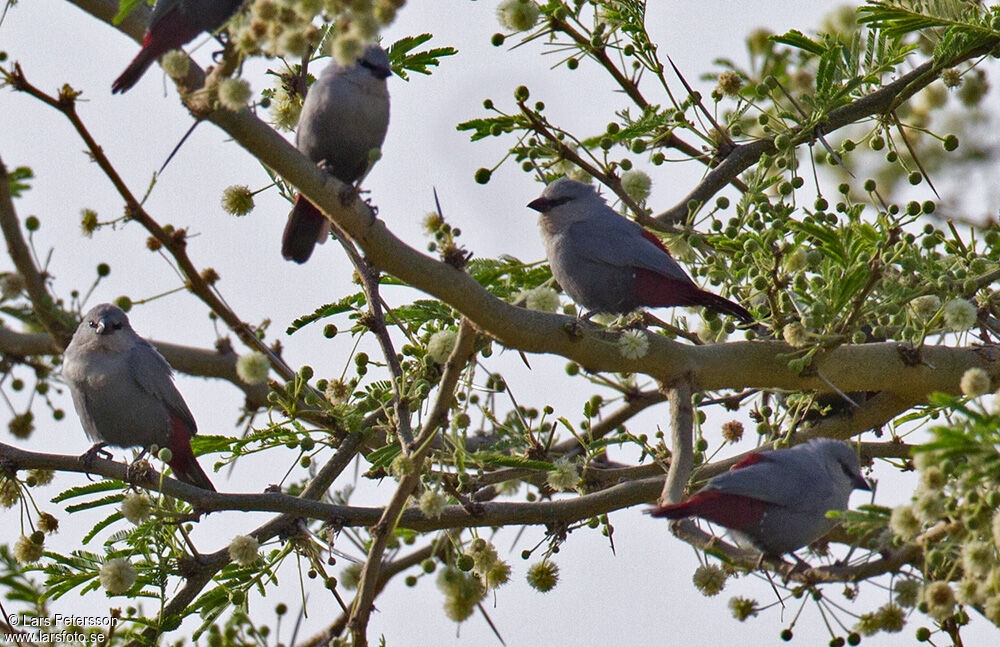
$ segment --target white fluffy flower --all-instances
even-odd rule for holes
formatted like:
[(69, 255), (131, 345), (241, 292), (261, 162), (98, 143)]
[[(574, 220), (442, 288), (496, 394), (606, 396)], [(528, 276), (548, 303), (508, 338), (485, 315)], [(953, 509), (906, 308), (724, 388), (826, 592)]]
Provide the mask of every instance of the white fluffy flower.
[(913, 299), (910, 303), (910, 308), (917, 319), (923, 321), (928, 321), (937, 313), (941, 306), (941, 302), (940, 298), (934, 295), (926, 295)]
[(643, 171), (638, 169), (632, 169), (621, 175), (621, 185), (623, 190), (632, 198), (638, 202), (643, 202), (650, 195), (652, 182), (650, 176)]
[(446, 497), (438, 491), (427, 489), (419, 496), (418, 505), (419, 510), (426, 516), (430, 518), (439, 518), (444, 511), (447, 501)]
[(540, 286), (524, 292), (525, 304), (529, 309), (552, 313), (557, 312), (561, 305), (559, 296), (555, 289), (547, 286)]
[(807, 345), (807, 332), (804, 326), (798, 322), (793, 322), (783, 327), (782, 334), (783, 338), (790, 346), (797, 347), (801, 347)]
[(989, 374), (984, 370), (977, 367), (967, 369), (964, 373), (960, 381), (960, 387), (963, 393), (970, 397), (976, 397), (990, 392), (991, 388), (991, 382)]
[(266, 382), (270, 366), (268, 358), (264, 354), (254, 351), (239, 357), (236, 364), (236, 371), (241, 380), (248, 384), (260, 384)]
[(967, 330), (973, 327), (977, 320), (977, 310), (975, 306), (966, 299), (954, 299), (945, 304), (943, 314), (945, 322), (948, 328), (955, 331), (962, 331)]
[(231, 559), (239, 565), (246, 566), (255, 562), (258, 558), (259, 543), (254, 537), (245, 535), (237, 535), (231, 542), (229, 548), (229, 555)]
[(438, 364), (444, 364), (447, 360), (454, 348), (457, 334), (454, 330), (443, 330), (434, 333), (428, 341), (427, 350), (428, 355)]
[(627, 330), (620, 335), (618, 342), (619, 352), (625, 359), (638, 359), (645, 356), (648, 352), (649, 348), (649, 341), (644, 332), (640, 330)]
[(20, 536), (16, 542), (13, 549), (13, 554), (17, 562), (24, 564), (35, 562), (39, 560), (42, 556), (44, 551), (44, 547), (42, 543), (35, 542), (30, 536)]
[(121, 508), (121, 512), (124, 517), (133, 524), (138, 526), (149, 518), (152, 508), (151, 500), (144, 494), (137, 493), (133, 492), (125, 496), (122, 502)]
[(239, 78), (225, 78), (218, 84), (218, 98), (221, 105), (231, 111), (239, 111), (245, 107), (251, 96), (251, 89), (248, 82)]
[(132, 587), (136, 580), (137, 574), (136, 570), (130, 562), (124, 558), (113, 558), (105, 562), (100, 570), (99, 577), (101, 585), (108, 593), (114, 595), (126, 593)]
[(560, 460), (555, 465), (555, 469), (548, 472), (547, 479), (547, 483), (553, 490), (560, 491), (568, 491), (574, 489), (579, 479), (579, 473), (575, 464)]
[(176, 49), (172, 49), (165, 53), (161, 59), (161, 65), (165, 72), (173, 79), (182, 79), (187, 75), (190, 65), (190, 59), (182, 50)]
[(532, 28), (537, 22), (540, 12), (539, 8), (532, 0), (505, 0), (497, 7), (497, 18), (503, 28), (515, 32), (526, 31)]

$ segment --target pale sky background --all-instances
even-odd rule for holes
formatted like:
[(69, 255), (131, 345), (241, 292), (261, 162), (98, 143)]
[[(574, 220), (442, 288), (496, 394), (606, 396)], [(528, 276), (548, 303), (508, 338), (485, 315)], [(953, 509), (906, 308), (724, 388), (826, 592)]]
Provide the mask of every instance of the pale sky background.
[[(584, 61), (578, 71), (548, 70), (557, 57), (539, 58), (540, 43), (512, 51), (489, 45), (496, 30), (495, 0), (411, 0), (383, 36), (388, 43), (408, 34), (435, 33), (430, 46), (455, 45), (461, 55), (445, 60), (431, 77), (391, 78), (392, 116), (382, 159), (366, 182), (381, 216), (396, 234), (418, 249), (426, 245), (419, 221), (433, 207), (432, 186), (437, 188), (447, 221), (463, 230), (462, 243), (479, 258), (510, 254), (528, 262), (544, 258), (533, 212), (524, 207), (542, 188), (514, 164), (505, 164), (486, 187), (472, 181), (475, 168), (493, 166), (513, 140), (505, 137), (473, 144), (454, 125), (484, 114), (481, 101), (490, 96), (501, 109), (513, 106), (512, 89), (523, 83), (547, 106), (548, 117), (572, 129), (601, 128), (625, 102), (593, 63)], [(527, 565), (518, 554), (542, 538), (541, 527), (529, 527), (508, 557), (514, 580), (484, 602), (508, 646), (613, 644), (664, 645), (774, 644), (799, 607), (773, 608), (743, 624), (732, 618), (726, 603), (734, 595), (755, 597), (765, 606), (775, 600), (767, 584), (755, 578), (732, 579), (719, 597), (703, 598), (689, 579), (697, 565), (696, 554), (638, 508), (613, 514), (615, 555), (597, 531), (575, 531), (555, 559), (562, 571), (558, 588), (544, 596), (523, 582)], [(289, 205), (273, 190), (257, 196), (257, 210), (240, 220), (221, 212), (221, 191), (233, 183), (259, 188), (269, 181), (258, 163), (214, 126), (202, 123), (167, 168), (145, 206), (154, 219), (190, 230), (188, 251), (196, 266), (216, 268), (222, 278), (217, 287), (234, 310), (250, 324), (272, 318), (268, 339), (280, 338), (291, 365), (312, 364), (318, 376), (338, 376), (354, 342), (346, 335), (325, 341), (320, 324), (288, 337), (282, 331), (295, 318), (353, 291), (348, 263), (336, 244), (319, 247), (305, 267), (282, 261), (278, 246)], [(103, 221), (119, 215), (123, 206), (107, 180), (82, 152), (83, 146), (65, 118), (24, 95), (0, 91), (0, 156), (9, 169), (25, 164), (35, 171), (32, 190), (14, 204), (21, 218), (37, 214), (43, 224), (33, 241), (42, 258), (54, 247), (50, 269), (58, 295), (89, 288), (98, 262), (109, 262), (113, 271), (88, 302), (88, 306), (126, 294), (137, 300), (177, 287), (178, 278), (166, 262), (145, 249), (146, 233), (136, 223), (83, 238), (78, 225), (81, 208), (94, 208)], [(0, 48), (21, 63), (30, 82), (53, 93), (65, 82), (83, 92), (78, 112), (134, 192), (139, 196), (192, 120), (156, 65), (126, 96), (111, 96), (110, 84), (136, 53), (137, 44), (63, 1), (29, 0), (11, 9), (0, 29)], [(697, 79), (721, 56), (746, 64), (744, 34), (763, 25), (776, 32), (814, 29), (830, 3), (789, 0), (756, 3), (652, 1), (648, 21), (653, 38), (706, 97), (712, 86)], [(411, 591), (398, 576), (378, 599), (368, 635), (374, 644), (383, 633), (389, 645), (498, 645), (478, 613), (457, 629), (442, 613), (443, 597), (430, 576)], [(542, 407), (550, 396), (558, 414), (576, 420), (591, 390), (582, 382), (573, 390), (559, 357), (532, 356), (530, 372), (510, 353), (496, 353), (486, 366), (504, 370), (524, 405)], [(190, 295), (175, 294), (132, 310), (132, 325), (145, 337), (208, 348), (216, 338), (205, 307)], [(204, 433), (232, 434), (242, 397), (228, 384), (180, 376), (177, 382)], [(68, 416), (58, 423), (36, 406), (36, 432), (27, 443), (3, 439), (35, 450), (81, 453), (89, 446), (68, 397), (60, 398)], [(223, 474), (210, 474), (221, 491), (255, 492), (281, 479), (294, 455), (240, 463), (228, 481)], [(657, 211), (677, 203), (700, 178), (701, 166), (669, 164), (649, 170), (655, 183), (650, 203)], [(226, 545), (233, 534), (255, 528), (264, 515), (213, 514), (196, 529), (196, 543), (208, 553)], [(291, 559), (279, 573), (282, 587), (269, 589), (267, 600), (251, 595), (251, 617), (273, 625), (273, 605), (284, 600), (293, 612), (300, 607), (297, 575)], [(71, 475), (37, 494), (43, 509), (59, 514), (63, 530), (49, 543), (62, 550), (74, 549), (82, 536), (81, 521), (44, 502), (62, 488), (83, 483), (83, 476)], [(299, 640), (326, 626), (338, 610), (330, 596), (313, 590)], [(829, 639), (817, 609), (811, 603), (798, 619), (793, 644), (826, 644)], [(80, 603), (74, 594), (51, 607), (64, 612), (100, 611), (125, 602), (99, 593)], [(1000, 631), (976, 617), (964, 635), (968, 645), (996, 644)], [(908, 645), (924, 619), (916, 615), (901, 635), (864, 638), (867, 645)], [(878, 503), (893, 504), (908, 496), (913, 483), (897, 478), (879, 491)], [(869, 611), (889, 600), (875, 585), (865, 585), (853, 612)], [(386, 480), (378, 490), (367, 486), (352, 502), (370, 506), (386, 500), (395, 484)], [(662, 404), (629, 428), (652, 434), (669, 412)], [(245, 73), (256, 91), (273, 84), (256, 62)], [(196, 58), (204, 65), (214, 45), (199, 37)], [(515, 539), (514, 529), (496, 538), (502, 555)], [(844, 606), (836, 585), (824, 590)], [(388, 292), (389, 303), (402, 303), (403, 294)], [(291, 622), (285, 622), (280, 640), (287, 643)], [(752, 432), (736, 450), (751, 448)], [(15, 511), (3, 513), (15, 530)], [(851, 627), (855, 620), (841, 612), (840, 619)], [(651, 101), (666, 103), (649, 87)], [(863, 494), (854, 495), (853, 506), (865, 502)], [(0, 271), (13, 269), (4, 255)]]

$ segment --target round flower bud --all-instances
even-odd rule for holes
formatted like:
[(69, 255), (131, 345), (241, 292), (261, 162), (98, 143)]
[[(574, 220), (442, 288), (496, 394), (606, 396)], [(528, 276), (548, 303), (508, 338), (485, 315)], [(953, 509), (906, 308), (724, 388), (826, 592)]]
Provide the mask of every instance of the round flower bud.
[(543, 593), (550, 591), (556, 586), (559, 576), (559, 568), (555, 563), (546, 560), (532, 565), (528, 570), (526, 579), (529, 585), (536, 590)]
[(696, 588), (706, 597), (711, 597), (716, 595), (721, 592), (724, 588), (727, 577), (725, 570), (718, 566), (714, 565), (702, 565), (697, 568), (693, 575), (693, 582)]
[(242, 216), (247, 214), (255, 208), (253, 194), (247, 186), (243, 185), (231, 185), (224, 190), (221, 202), (222, 207), (225, 212), (237, 216)]

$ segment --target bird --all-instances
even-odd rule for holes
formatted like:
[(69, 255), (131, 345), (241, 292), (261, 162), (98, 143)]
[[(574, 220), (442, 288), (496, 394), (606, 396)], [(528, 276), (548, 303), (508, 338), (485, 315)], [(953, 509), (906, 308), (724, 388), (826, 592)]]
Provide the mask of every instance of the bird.
[[(296, 133), (296, 148), (328, 173), (346, 184), (352, 184), (364, 176), (370, 165), (370, 154), (373, 149), (380, 149), (387, 133), (389, 118), (389, 96), (386, 80), (392, 72), (388, 55), (380, 46), (370, 43), (352, 65), (342, 65), (334, 59), (325, 67), (306, 94)], [(316, 243), (325, 241), (330, 229), (329, 221), (317, 207), (298, 193), (282, 236), (282, 256), (301, 264), (308, 260)]]
[(75, 408), (87, 435), (95, 444), (83, 457), (91, 460), (107, 446), (127, 448), (139, 447), (146, 451), (153, 445), (171, 450), (172, 456), (168, 462), (177, 480), (211, 491), (216, 490), (196, 460), (191, 448), (191, 439), (197, 431), (196, 423), (186, 403), (174, 384), (170, 365), (153, 346), (134, 331), (125, 312), (117, 306), (105, 303), (96, 306), (85, 314), (64, 353), (62, 375), (70, 390)]
[(683, 502), (656, 506), (648, 511), (651, 516), (675, 519), (696, 516), (727, 528), (739, 543), (749, 545), (768, 557), (791, 553), (823, 536), (838, 523), (825, 515), (830, 510), (846, 510), (851, 492), (855, 489), (870, 490), (870, 485), (860, 473), (859, 461), (854, 449), (842, 441), (826, 438), (817, 438), (791, 448), (748, 454), (729, 471), (711, 478), (701, 490)]
[(124, 93), (135, 85), (152, 63), (166, 52), (180, 47), (190, 41), (203, 31), (211, 33), (220, 28), (239, 8), (244, 0), (158, 0), (151, 12), (149, 22), (140, 51), (125, 70), (112, 84), (112, 94)]
[(563, 176), (549, 184), (538, 198), (528, 203), (528, 207), (540, 213), (539, 222), (547, 256), (553, 276), (574, 301), (586, 309), (583, 319), (588, 320), (596, 313), (625, 314), (640, 307), (699, 306), (738, 318), (745, 323), (752, 323), (754, 317), (740, 305), (699, 288), (676, 262), (654, 234), (616, 212), (591, 185)]

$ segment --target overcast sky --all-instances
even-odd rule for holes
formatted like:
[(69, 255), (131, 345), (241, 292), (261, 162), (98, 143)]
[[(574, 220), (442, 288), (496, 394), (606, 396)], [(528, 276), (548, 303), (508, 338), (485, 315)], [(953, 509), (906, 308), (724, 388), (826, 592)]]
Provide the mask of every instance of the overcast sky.
[[(510, 254), (528, 262), (544, 258), (533, 212), (524, 207), (542, 188), (514, 164), (505, 164), (486, 187), (472, 181), (475, 168), (493, 166), (513, 140), (503, 137), (473, 144), (454, 125), (482, 114), (481, 100), (490, 96), (501, 107), (512, 107), (512, 89), (524, 83), (547, 107), (548, 116), (571, 129), (601, 128), (626, 103), (590, 62), (575, 72), (549, 69), (557, 57), (539, 57), (540, 43), (512, 51), (490, 46), (489, 37), (498, 30), (494, 0), (411, 0), (384, 35), (388, 43), (408, 34), (434, 33), (433, 45), (458, 47), (460, 55), (444, 61), (431, 77), (391, 78), (392, 114), (382, 159), (366, 182), (381, 217), (403, 240), (420, 249), (426, 244), (419, 221), (433, 207), (432, 186), (438, 189), (445, 217), (463, 230), (462, 243), (479, 258)], [(773, 644), (798, 608), (771, 609), (742, 625), (731, 617), (726, 603), (732, 595), (754, 596), (764, 605), (775, 600), (767, 584), (752, 577), (730, 582), (723, 594), (708, 600), (695, 591), (689, 578), (697, 564), (694, 550), (669, 535), (666, 526), (635, 509), (613, 514), (615, 554), (598, 532), (576, 531), (555, 559), (562, 569), (559, 587), (545, 596), (527, 587), (519, 551), (541, 540), (543, 529), (529, 527), (509, 556), (515, 579), (483, 603), (509, 646), (577, 644), (684, 645)], [(173, 160), (145, 204), (154, 219), (190, 230), (189, 254), (198, 267), (214, 267), (223, 278), (217, 287), (236, 312), (251, 324), (272, 319), (268, 340), (280, 338), (291, 365), (311, 364), (319, 376), (338, 376), (354, 342), (345, 335), (326, 341), (316, 325), (287, 338), (282, 331), (295, 318), (353, 291), (350, 267), (335, 244), (319, 248), (305, 267), (282, 261), (278, 246), (289, 205), (273, 190), (257, 196), (257, 210), (240, 220), (221, 212), (221, 191), (232, 183), (262, 188), (269, 180), (258, 163), (214, 126), (202, 123)], [(175, 288), (180, 282), (168, 263), (145, 249), (146, 234), (136, 223), (83, 238), (78, 225), (80, 209), (91, 208), (105, 221), (121, 214), (122, 204), (107, 180), (82, 152), (83, 146), (64, 117), (23, 95), (0, 91), (0, 156), (9, 169), (23, 164), (34, 169), (33, 189), (14, 205), (22, 218), (37, 214), (43, 224), (33, 241), (41, 257), (54, 247), (50, 269), (59, 295), (90, 286), (97, 263), (108, 262), (113, 270), (87, 305), (128, 295), (136, 301)], [(54, 93), (64, 82), (83, 92), (78, 112), (135, 193), (140, 194), (192, 121), (156, 65), (126, 96), (111, 96), (110, 84), (137, 52), (137, 44), (63, 1), (31, 0), (11, 8), (0, 30), (0, 48), (21, 63), (29, 81)], [(814, 29), (828, 3), (792, 0), (749, 3), (714, 0), (683, 2), (651, 1), (648, 24), (653, 38), (706, 97), (713, 84), (697, 81), (719, 56), (746, 63), (743, 35), (762, 25), (776, 32)], [(378, 599), (369, 630), (373, 644), (383, 633), (389, 645), (495, 645), (495, 637), (478, 614), (457, 629), (441, 612), (443, 599), (429, 576), (412, 591), (398, 577)], [(498, 352), (486, 365), (506, 371), (524, 406), (544, 406), (551, 397), (558, 414), (577, 420), (589, 388), (571, 389), (559, 357), (531, 357), (532, 370)], [(216, 337), (205, 307), (190, 295), (175, 294), (132, 310), (133, 328), (150, 338), (209, 348)], [(181, 376), (177, 382), (204, 433), (232, 433), (242, 397), (229, 385)], [(38, 408), (36, 434), (24, 445), (41, 451), (83, 452), (89, 445), (66, 396), (67, 419), (56, 424)], [(701, 166), (669, 164), (650, 171), (654, 184), (650, 203), (656, 212), (678, 202), (700, 178)], [(288, 465), (273, 459), (240, 463), (230, 479), (213, 474), (220, 491), (255, 492), (281, 479)], [(196, 542), (210, 553), (261, 522), (263, 515), (214, 514), (197, 528)], [(269, 623), (277, 601), (299, 609), (298, 578), (292, 560), (280, 572), (282, 586), (263, 600), (251, 597), (253, 617)], [(300, 640), (325, 626), (337, 611), (330, 597), (313, 591)], [(829, 640), (816, 607), (809, 605), (796, 626), (796, 644), (825, 644)], [(75, 518), (60, 514), (63, 530), (51, 543), (64, 551), (77, 547), (83, 531)], [(994, 644), (1000, 633), (980, 620), (967, 635), (967, 644)], [(387, 500), (395, 484), (363, 488), (355, 502), (372, 505)], [(668, 413), (661, 405), (629, 427), (651, 434)], [(870, 645), (909, 645), (920, 618), (898, 636), (864, 639)], [(866, 586), (856, 612), (871, 610), (888, 600), (875, 586)], [(909, 480), (879, 493), (879, 503), (892, 504), (909, 495)], [(256, 62), (245, 72), (255, 91), (273, 84)], [(85, 603), (93, 612), (123, 603), (95, 593)], [(84, 478), (72, 474), (43, 492), (41, 501)], [(204, 65), (214, 45), (199, 37), (195, 57)], [(82, 611), (74, 595), (52, 606), (65, 612)], [(496, 538), (501, 553), (513, 545), (514, 530)], [(390, 305), (407, 296), (388, 292)], [(826, 589), (839, 602), (839, 586)], [(0, 271), (13, 269), (5, 256)]]

